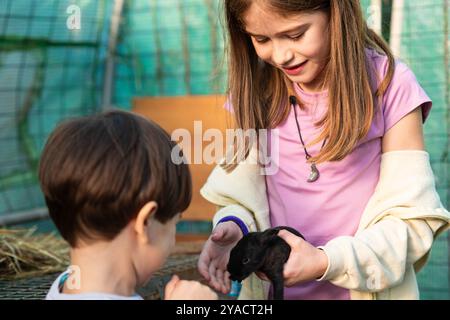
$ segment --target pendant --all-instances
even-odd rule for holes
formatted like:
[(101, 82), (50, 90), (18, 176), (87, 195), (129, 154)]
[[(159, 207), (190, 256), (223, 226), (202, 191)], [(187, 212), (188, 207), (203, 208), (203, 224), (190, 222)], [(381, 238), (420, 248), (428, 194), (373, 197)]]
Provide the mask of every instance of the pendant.
[(311, 171), (308, 179), (307, 182), (314, 182), (318, 180), (320, 175), (320, 174), (314, 162), (313, 164), (312, 162), (311, 167)]

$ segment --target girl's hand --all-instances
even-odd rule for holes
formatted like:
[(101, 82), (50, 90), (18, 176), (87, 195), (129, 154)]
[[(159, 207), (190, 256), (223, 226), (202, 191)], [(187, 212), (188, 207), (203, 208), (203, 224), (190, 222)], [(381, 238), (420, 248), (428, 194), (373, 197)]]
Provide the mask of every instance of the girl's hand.
[(198, 269), (201, 275), (208, 281), (209, 285), (216, 290), (226, 294), (231, 290), (231, 282), (229, 278), (230, 274), (227, 270), (227, 266), (231, 250), (243, 236), (242, 232), (237, 224), (231, 221), (221, 223), (216, 226), (211, 235), (205, 244), (200, 255), (198, 263)]
[(280, 230), (278, 235), (286, 241), (291, 246), (291, 252), (289, 257), (284, 266), (283, 274), (285, 282), (285, 286), (290, 287), (298, 283), (306, 281), (318, 279), (324, 274), (328, 266), (328, 258), (324, 251), (313, 246), (303, 239), (293, 234), (286, 230)]
[(167, 284), (165, 288), (165, 300), (217, 300), (218, 298), (217, 294), (208, 287), (204, 285), (197, 281), (180, 280), (178, 276), (174, 275), (170, 281)]

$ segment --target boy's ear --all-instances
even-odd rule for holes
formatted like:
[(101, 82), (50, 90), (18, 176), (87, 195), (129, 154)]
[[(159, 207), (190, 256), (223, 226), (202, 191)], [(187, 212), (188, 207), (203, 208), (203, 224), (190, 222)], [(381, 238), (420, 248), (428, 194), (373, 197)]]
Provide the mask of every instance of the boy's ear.
[(150, 222), (150, 218), (154, 216), (157, 211), (158, 207), (157, 203), (154, 201), (150, 201), (145, 204), (138, 213), (135, 222), (134, 228), (139, 237), (143, 237), (146, 239), (148, 238), (147, 233), (147, 227)]

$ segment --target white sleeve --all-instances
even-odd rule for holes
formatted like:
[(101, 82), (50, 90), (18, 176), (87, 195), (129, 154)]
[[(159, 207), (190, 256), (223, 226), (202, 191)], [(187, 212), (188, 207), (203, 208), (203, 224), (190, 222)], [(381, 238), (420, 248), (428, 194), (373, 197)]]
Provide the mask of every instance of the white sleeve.
[(241, 220), (246, 226), (249, 232), (261, 231), (257, 230), (257, 226), (253, 214), (243, 206), (236, 204), (230, 205), (220, 208), (215, 214), (213, 220), (213, 229), (220, 220), (226, 217), (233, 216)]
[(329, 258), (329, 265), (324, 275), (318, 281), (327, 280), (338, 286), (354, 290), (376, 292), (396, 285), (402, 282), (405, 274), (406, 267), (416, 263), (428, 254), (432, 246), (435, 234), (445, 223), (445, 221), (434, 219), (418, 219), (404, 220), (392, 216), (388, 216), (360, 233), (354, 237), (338, 237), (328, 242), (325, 246), (321, 247)]

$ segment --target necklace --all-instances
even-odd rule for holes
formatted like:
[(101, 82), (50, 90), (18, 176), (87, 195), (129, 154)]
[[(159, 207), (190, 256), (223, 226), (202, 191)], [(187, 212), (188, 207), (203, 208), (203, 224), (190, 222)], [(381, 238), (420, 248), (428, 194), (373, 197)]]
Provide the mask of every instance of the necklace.
[[(306, 160), (309, 160), (311, 157), (306, 148), (301, 133), (300, 126), (298, 122), (296, 109), (297, 101), (295, 96), (290, 96), (289, 99), (292, 106), (293, 106), (298, 133), (305, 153)], [(311, 164), (311, 171), (309, 177), (308, 176), (307, 182), (311, 183), (316, 181), (320, 178), (320, 173), (315, 163), (313, 161)], [(326, 138), (325, 138), (322, 145), (321, 150), (325, 144), (326, 140)]]

